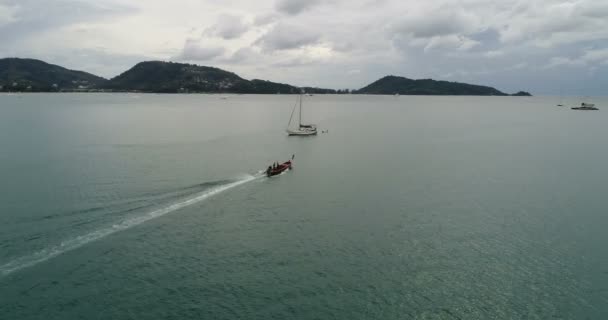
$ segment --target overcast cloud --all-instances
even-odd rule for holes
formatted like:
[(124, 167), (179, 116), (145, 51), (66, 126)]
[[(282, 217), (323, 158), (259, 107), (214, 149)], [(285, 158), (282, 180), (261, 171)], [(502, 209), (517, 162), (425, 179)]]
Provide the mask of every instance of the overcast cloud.
[(431, 78), (491, 85), (508, 92), (527, 90), (537, 94), (603, 94), (608, 81), (608, 1), (586, 0), (507, 0), (495, 1), (473, 0), (435, 0), (415, 1), (393, 0), (261, 0), (257, 1), (235, 0), (176, 0), (172, 1), (152, 0), (140, 1), (116, 0), (0, 0), (0, 56), (32, 57), (109, 77), (115, 76), (142, 60), (170, 60), (215, 66), (232, 71), (246, 78), (259, 78), (294, 84), (341, 88), (359, 88), (387, 74), (401, 75), (412, 78)]

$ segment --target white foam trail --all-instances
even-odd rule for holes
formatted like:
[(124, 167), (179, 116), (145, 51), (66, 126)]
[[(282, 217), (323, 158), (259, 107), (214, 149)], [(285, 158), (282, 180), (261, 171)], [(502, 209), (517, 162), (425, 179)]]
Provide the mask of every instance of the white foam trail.
[(25, 268), (31, 267), (55, 257), (66, 252), (73, 250), (117, 232), (122, 231), (141, 224), (153, 219), (188, 206), (197, 203), (222, 192), (246, 183), (259, 177), (253, 176), (248, 176), (238, 181), (213, 188), (184, 201), (177, 203), (149, 212), (144, 215), (126, 220), (107, 228), (102, 229), (61, 242), (59, 245), (36, 252), (32, 254), (15, 259), (5, 264), (0, 266), (0, 278)]

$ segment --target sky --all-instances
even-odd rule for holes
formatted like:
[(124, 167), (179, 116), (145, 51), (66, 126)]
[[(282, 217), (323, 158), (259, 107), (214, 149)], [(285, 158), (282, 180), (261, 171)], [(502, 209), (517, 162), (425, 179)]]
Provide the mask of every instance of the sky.
[(489, 85), (506, 92), (524, 90), (540, 95), (606, 95), (608, 80), (608, 0), (602, 0), (263, 0), (0, 0), (0, 57), (33, 58), (110, 78), (118, 75), (140, 61), (155, 60), (183, 62), (216, 67), (232, 71), (247, 79), (257, 78), (301, 86), (314, 86), (338, 89), (358, 89), (388, 74), (417, 79), (426, 78)]

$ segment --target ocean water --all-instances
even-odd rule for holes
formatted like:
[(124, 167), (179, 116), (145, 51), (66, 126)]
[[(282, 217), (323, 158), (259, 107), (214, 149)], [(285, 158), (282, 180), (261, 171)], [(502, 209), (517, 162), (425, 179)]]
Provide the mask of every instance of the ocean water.
[[(556, 106), (558, 99), (549, 97), (306, 96), (304, 118), (330, 132), (309, 138), (287, 137), (284, 132), (296, 96), (216, 95), (80, 94), (0, 95), (0, 319), (608, 319), (608, 199), (606, 195), (608, 176), (608, 98), (593, 99), (600, 111), (584, 112)], [(294, 171), (269, 179), (258, 174), (272, 162), (286, 160), (295, 154)], [(580, 101), (565, 99), (568, 107)]]

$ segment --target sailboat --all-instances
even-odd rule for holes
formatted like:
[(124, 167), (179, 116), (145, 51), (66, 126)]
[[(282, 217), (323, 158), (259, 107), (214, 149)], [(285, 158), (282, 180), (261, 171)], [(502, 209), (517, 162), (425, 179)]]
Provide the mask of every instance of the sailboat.
[[(286, 130), (289, 136), (308, 136), (317, 135), (317, 130), (316, 125), (312, 124), (302, 124), (302, 112), (303, 96), (302, 92), (299, 96), (299, 100), (295, 104), (291, 114), (289, 122)], [(292, 128), (292, 122), (295, 112), (297, 107), (299, 107), (297, 126), (296, 128)]]

